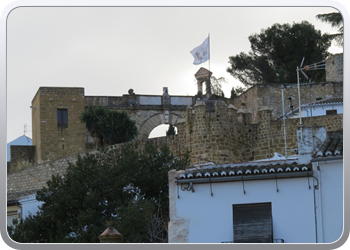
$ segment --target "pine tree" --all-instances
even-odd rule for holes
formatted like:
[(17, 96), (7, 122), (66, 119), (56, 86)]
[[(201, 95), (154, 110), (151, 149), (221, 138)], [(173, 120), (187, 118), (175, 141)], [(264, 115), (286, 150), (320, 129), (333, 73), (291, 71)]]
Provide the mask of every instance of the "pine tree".
[(36, 242), (47, 243), (69, 242), (82, 243), (94, 243), (99, 242), (98, 237), (106, 228), (106, 220), (113, 220), (116, 224), (115, 228), (123, 235), (125, 243), (167, 242), (167, 224), (169, 220), (168, 171), (172, 169), (180, 170), (189, 165), (188, 155), (184, 155), (181, 159), (172, 155), (168, 147), (163, 145), (160, 149), (148, 142), (143, 148), (132, 142), (118, 147), (100, 149), (96, 154), (88, 154), (84, 156), (79, 156), (77, 162), (69, 165), (66, 173), (62, 176), (52, 176), (51, 180), (47, 182), (47, 186), (37, 192), (36, 199), (43, 202), (38, 213), (30, 216), (22, 222), (13, 230), (9, 230), (11, 238), (17, 242), (28, 243)]
[[(331, 37), (327, 34), (321, 34), (321, 31), (315, 29), (313, 25), (306, 21), (300, 23), (286, 24), (275, 24), (268, 28), (262, 30), (260, 34), (253, 34), (248, 37), (251, 45), (251, 50), (247, 53), (242, 52), (238, 55), (229, 57), (229, 62), (230, 66), (226, 71), (247, 87), (257, 84), (286, 83), (296, 83), (297, 79), (296, 67), (300, 64), (304, 56), (305, 58), (304, 65), (312, 64), (324, 60), (329, 54), (327, 51), (331, 44)], [(325, 71), (314, 71), (309, 73), (309, 77), (314, 81), (325, 81)]]
[(337, 12), (335, 12), (333, 13), (320, 14), (315, 17), (323, 22), (331, 24), (332, 27), (334, 28), (338, 28), (338, 33), (330, 35), (332, 39), (334, 39), (337, 43), (339, 46), (343, 46), (343, 30), (344, 32), (343, 25), (343, 19), (341, 13)]

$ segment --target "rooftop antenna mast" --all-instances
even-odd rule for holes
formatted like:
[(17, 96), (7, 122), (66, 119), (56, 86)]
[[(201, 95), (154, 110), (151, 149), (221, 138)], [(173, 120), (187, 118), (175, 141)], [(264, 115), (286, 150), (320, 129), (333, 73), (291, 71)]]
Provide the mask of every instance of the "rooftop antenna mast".
[(301, 130), (301, 141), (303, 138), (303, 133), (302, 126), (303, 128), (302, 121), (301, 107), (300, 88), (300, 81), (299, 72), (301, 72), (309, 81), (309, 77), (304, 73), (304, 70), (308, 71), (312, 70), (325, 69), (326, 63), (325, 65), (325, 60), (323, 60), (317, 63), (312, 64), (302, 67), (305, 57), (303, 57), (303, 58), (299, 68), (298, 66), (296, 70), (297, 72), (297, 79), (298, 89), (299, 107), (299, 114), (300, 122), (299, 126)]

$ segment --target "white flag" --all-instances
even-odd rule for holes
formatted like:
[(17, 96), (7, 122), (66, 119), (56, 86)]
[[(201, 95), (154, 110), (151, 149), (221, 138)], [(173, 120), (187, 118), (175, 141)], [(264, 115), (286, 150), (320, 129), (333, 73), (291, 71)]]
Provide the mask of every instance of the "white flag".
[(190, 52), (193, 56), (195, 60), (194, 60), (193, 64), (197, 65), (206, 62), (209, 58), (210, 60), (209, 43), (209, 37), (204, 40), (204, 41), (201, 45), (195, 48)]

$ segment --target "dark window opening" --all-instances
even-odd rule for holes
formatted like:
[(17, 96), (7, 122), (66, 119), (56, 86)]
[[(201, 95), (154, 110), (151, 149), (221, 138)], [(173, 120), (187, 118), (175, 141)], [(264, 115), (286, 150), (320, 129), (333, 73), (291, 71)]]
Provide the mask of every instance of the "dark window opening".
[(66, 109), (57, 109), (57, 127), (60, 128), (67, 128), (68, 126), (68, 110)]
[(234, 243), (273, 243), (272, 217), (271, 208), (271, 203), (258, 203), (256, 204), (247, 204), (233, 205), (233, 226), (234, 236), (233, 234)]
[(330, 115), (337, 114), (337, 110), (335, 109), (333, 110), (326, 110), (326, 115)]

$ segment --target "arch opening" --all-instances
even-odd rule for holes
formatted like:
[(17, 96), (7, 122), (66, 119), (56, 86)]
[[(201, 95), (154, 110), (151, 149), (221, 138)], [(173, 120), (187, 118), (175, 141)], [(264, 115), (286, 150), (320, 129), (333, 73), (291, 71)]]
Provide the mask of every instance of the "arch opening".
[[(170, 125), (168, 124), (162, 124), (158, 126), (153, 129), (150, 133), (148, 137), (149, 139), (153, 138), (162, 137), (166, 136), (166, 134), (168, 130)], [(175, 132), (176, 135), (177, 133), (177, 128), (178, 127), (174, 126)]]
[[(182, 116), (177, 114), (167, 112), (161, 113), (155, 114), (151, 116), (143, 122), (143, 123), (139, 128), (139, 134), (138, 138), (142, 140), (143, 139), (153, 138), (156, 137), (166, 136), (166, 132), (161, 132), (164, 131), (164, 127), (163, 129), (160, 128), (155, 131), (156, 134), (152, 133), (152, 137), (150, 137), (152, 131), (156, 128), (161, 125), (169, 126), (169, 124), (176, 124), (178, 119), (183, 117), (180, 117)], [(156, 131), (160, 130), (160, 132), (159, 133)]]

